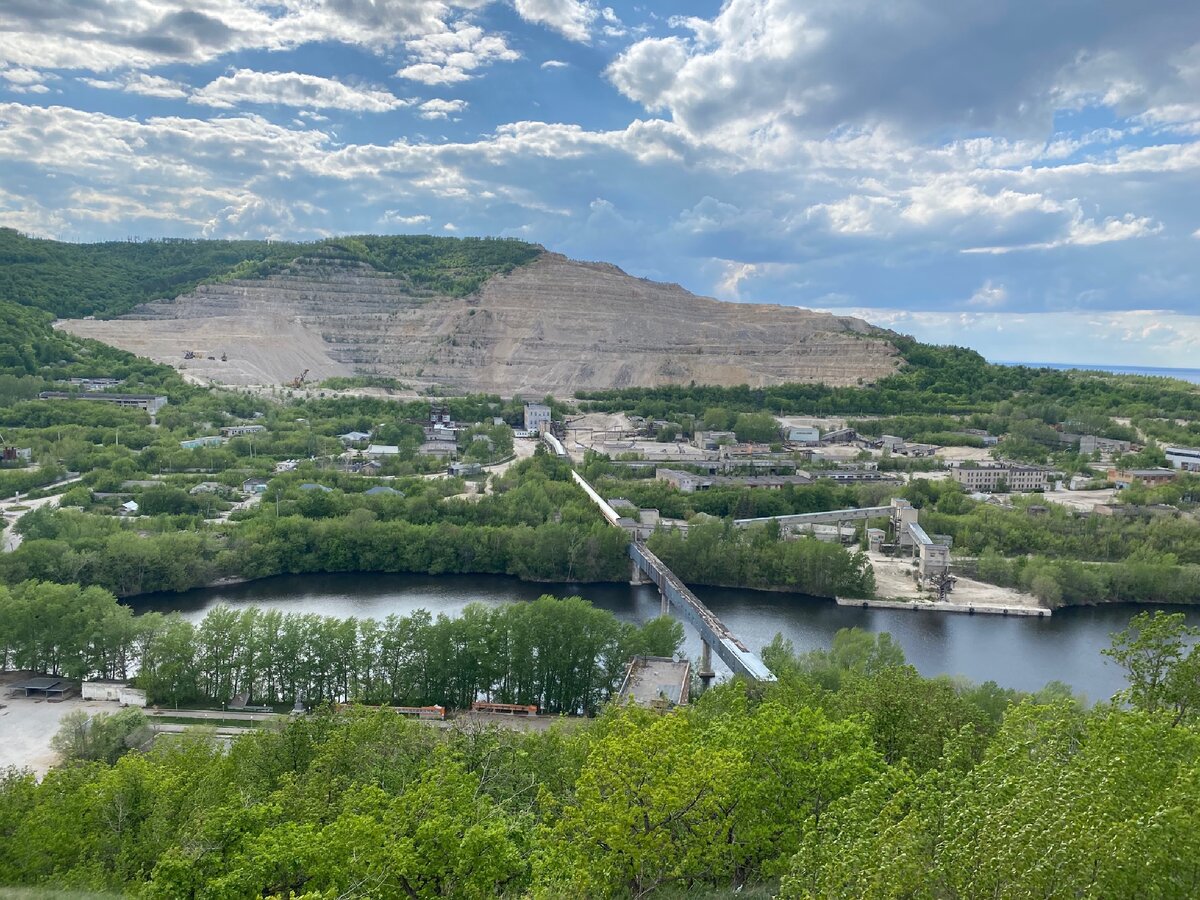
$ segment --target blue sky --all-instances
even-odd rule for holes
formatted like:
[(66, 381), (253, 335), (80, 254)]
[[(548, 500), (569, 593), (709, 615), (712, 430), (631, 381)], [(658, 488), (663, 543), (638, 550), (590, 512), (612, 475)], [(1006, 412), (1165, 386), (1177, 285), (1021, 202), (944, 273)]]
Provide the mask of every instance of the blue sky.
[(1193, 2), (928, 0), (743, 0), (602, 5), (579, 0), (6, 0), (0, 7), (0, 224), (69, 241), (168, 236), (315, 238), (344, 232), (516, 236), (726, 300), (781, 303), (851, 313), (927, 340), (970, 345), (994, 359), (1200, 367), (1200, 5)]

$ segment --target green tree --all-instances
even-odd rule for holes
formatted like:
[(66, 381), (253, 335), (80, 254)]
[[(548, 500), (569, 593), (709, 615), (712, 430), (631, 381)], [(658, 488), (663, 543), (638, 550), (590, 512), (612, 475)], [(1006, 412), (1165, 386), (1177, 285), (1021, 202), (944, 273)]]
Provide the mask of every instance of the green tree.
[(1200, 644), (1195, 643), (1200, 634), (1200, 628), (1187, 625), (1184, 613), (1142, 612), (1131, 619), (1129, 627), (1113, 635), (1111, 647), (1101, 651), (1125, 671), (1128, 686), (1114, 698), (1148, 712), (1167, 711), (1175, 724), (1194, 717), (1200, 704)]

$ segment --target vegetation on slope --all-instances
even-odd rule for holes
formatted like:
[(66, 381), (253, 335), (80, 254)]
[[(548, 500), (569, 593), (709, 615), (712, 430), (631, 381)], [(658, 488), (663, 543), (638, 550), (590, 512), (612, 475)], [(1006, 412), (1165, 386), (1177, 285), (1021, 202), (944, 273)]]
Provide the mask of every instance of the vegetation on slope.
[(152, 241), (75, 244), (27, 237), (12, 229), (0, 228), (0, 300), (46, 310), (65, 318), (120, 315), (142, 302), (181, 295), (203, 282), (235, 278), (263, 278), (301, 256), (362, 262), (380, 271), (400, 276), (420, 290), (456, 296), (468, 295), (494, 274), (507, 272), (538, 257), (541, 247), (516, 240), (411, 236), (348, 236), (307, 243), (290, 242), (169, 239)]
[(324, 711), (238, 738), (228, 750), (202, 730), (108, 762), (93, 748), (79, 747), (80, 760), (52, 770), (41, 783), (16, 771), (0, 777), (0, 883), (121, 891), (142, 897), (582, 898), (781, 897), (785, 898), (1194, 897), (1200, 888), (1200, 796), (1195, 633), (1179, 616), (1142, 615), (1116, 637), (1109, 655), (1128, 674), (1129, 688), (1112, 703), (1086, 710), (1058, 685), (1031, 696), (985, 684), (921, 678), (887, 636), (840, 632), (829, 650), (798, 656), (779, 639), (764, 654), (781, 679), (774, 685), (727, 684), (707, 691), (693, 707), (661, 712), (612, 705), (594, 722), (543, 732), (432, 728), (383, 710)]
[(905, 336), (892, 337), (907, 363), (901, 370), (869, 387), (836, 387), (819, 384), (787, 384), (756, 388), (742, 386), (727, 388), (693, 384), (577, 392), (583, 410), (626, 411), (655, 419), (704, 418), (713, 408), (735, 413), (768, 411), (778, 415), (868, 415), (903, 416), (915, 413), (938, 415), (988, 412), (1009, 401), (1028, 407), (1089, 410), (1107, 415), (1200, 418), (1200, 391), (1194, 385), (1157, 377), (1116, 376), (1101, 372), (1077, 372), (990, 364), (977, 352), (964, 348), (927, 345)]

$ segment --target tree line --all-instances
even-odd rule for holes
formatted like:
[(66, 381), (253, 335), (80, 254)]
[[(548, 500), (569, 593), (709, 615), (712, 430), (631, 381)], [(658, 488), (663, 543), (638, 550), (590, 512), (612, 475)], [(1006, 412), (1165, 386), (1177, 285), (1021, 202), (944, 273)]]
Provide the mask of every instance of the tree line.
[(546, 595), (535, 601), (493, 607), (471, 604), (460, 617), (434, 616), (423, 610), (382, 621), (283, 613), (277, 610), (214, 608), (198, 623), (156, 613), (135, 616), (106, 590), (28, 581), (11, 589), (0, 587), (0, 670), (27, 670), (78, 679), (132, 677), (153, 703), (179, 706), (222, 703), (246, 693), (255, 705), (290, 704), (299, 697), (313, 704), (354, 701), (375, 704), (465, 708), (480, 697), (506, 703), (535, 704), (546, 712), (594, 714), (619, 685), (629, 659), (636, 654), (674, 656), (682, 641), (682, 625), (664, 618), (639, 627), (621, 621), (578, 597), (559, 599)]
[[(1179, 617), (1146, 615), (1115, 637), (1111, 656), (1128, 674), (1129, 690), (1089, 709), (1058, 688), (1028, 695), (995, 686), (920, 677), (886, 637), (842, 631), (829, 649), (802, 655), (780, 640), (765, 652), (780, 681), (758, 687), (735, 681), (706, 691), (693, 706), (665, 713), (614, 704), (580, 728), (533, 732), (467, 728), (438, 729), (382, 711), (323, 712), (237, 738), (227, 750), (201, 730), (110, 762), (81, 762), (52, 769), (42, 781), (11, 770), (0, 779), (0, 883), (125, 893), (148, 897), (509, 897), (668, 898), (725, 896), (801, 898), (1126, 897), (1188, 898), (1200, 891), (1200, 793), (1194, 638)], [(105, 743), (80, 754), (103, 757), (121, 749)]]
[(656, 531), (647, 541), (647, 545), (680, 579), (689, 584), (789, 590), (822, 597), (870, 597), (874, 595), (874, 574), (866, 554), (847, 550), (838, 544), (807, 537), (791, 540), (782, 540), (778, 524), (773, 522), (758, 528), (740, 529), (725, 521), (691, 522), (685, 534), (677, 529)]

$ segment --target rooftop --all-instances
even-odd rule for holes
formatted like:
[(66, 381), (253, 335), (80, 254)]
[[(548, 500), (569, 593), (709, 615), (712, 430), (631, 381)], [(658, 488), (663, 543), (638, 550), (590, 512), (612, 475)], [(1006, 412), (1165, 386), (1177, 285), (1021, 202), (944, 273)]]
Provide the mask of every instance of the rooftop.
[(690, 682), (690, 663), (666, 657), (636, 656), (631, 662), (620, 692), (621, 699), (631, 698), (640, 705), (653, 705), (663, 703), (674, 705), (686, 704), (689, 698)]

